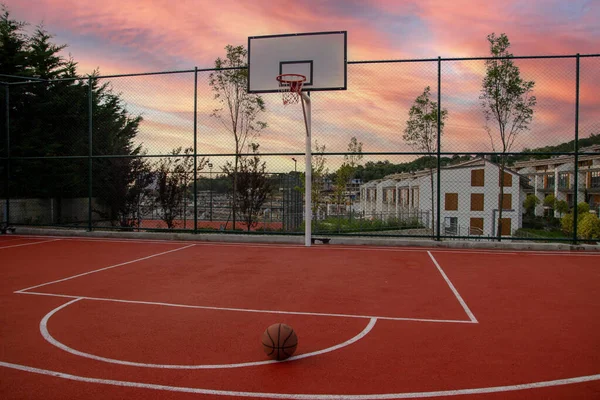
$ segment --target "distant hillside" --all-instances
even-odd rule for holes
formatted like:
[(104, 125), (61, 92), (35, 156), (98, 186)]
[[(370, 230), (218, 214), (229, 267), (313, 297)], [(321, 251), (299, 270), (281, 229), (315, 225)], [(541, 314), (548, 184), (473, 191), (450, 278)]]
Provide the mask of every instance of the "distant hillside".
[[(388, 161), (368, 162), (363, 166), (359, 166), (355, 174), (355, 178), (360, 179), (364, 182), (379, 179), (391, 174), (422, 170), (428, 168), (430, 164), (429, 161), (432, 157), (424, 156), (407, 163), (393, 164)], [(464, 161), (469, 160), (471, 156), (455, 156), (453, 157), (442, 157), (440, 161), (442, 166)]]
[[(363, 166), (358, 167), (355, 177), (365, 182), (382, 178), (390, 174), (422, 170), (428, 168), (430, 157), (425, 156), (408, 163), (393, 164), (388, 161), (368, 162)], [(575, 140), (553, 146), (548, 146), (532, 149), (524, 149), (522, 155), (510, 156), (507, 163), (511, 165), (519, 161), (523, 161), (531, 159), (542, 159), (551, 158), (552, 154), (535, 154), (538, 153), (569, 153), (574, 151)], [(579, 149), (600, 143), (600, 134), (592, 134), (590, 137), (579, 139)], [(441, 157), (441, 165), (443, 166), (469, 160), (471, 156), (457, 156), (450, 157)], [(492, 157), (492, 161), (497, 161), (496, 157)]]
[[(544, 159), (551, 158), (553, 155), (543, 154), (534, 154), (537, 153), (570, 153), (574, 152), (575, 140), (573, 140), (568, 142), (554, 146), (548, 146), (532, 149), (524, 149), (523, 152), (528, 154), (526, 154), (510, 157), (509, 162), (511, 164), (518, 161), (523, 161), (531, 159)], [(593, 145), (597, 145), (600, 144), (600, 134), (592, 134), (589, 138), (583, 138), (578, 140), (579, 145), (579, 149)]]

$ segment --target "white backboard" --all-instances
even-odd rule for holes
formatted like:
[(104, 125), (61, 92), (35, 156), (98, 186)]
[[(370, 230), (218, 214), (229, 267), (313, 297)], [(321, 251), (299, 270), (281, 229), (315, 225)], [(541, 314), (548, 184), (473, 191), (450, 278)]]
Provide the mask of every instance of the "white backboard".
[(347, 31), (336, 31), (334, 32), (321, 32), (248, 37), (248, 93), (270, 93), (279, 91), (279, 83), (276, 79), (277, 75), (290, 73), (305, 75), (307, 78), (302, 91), (346, 90), (347, 82)]

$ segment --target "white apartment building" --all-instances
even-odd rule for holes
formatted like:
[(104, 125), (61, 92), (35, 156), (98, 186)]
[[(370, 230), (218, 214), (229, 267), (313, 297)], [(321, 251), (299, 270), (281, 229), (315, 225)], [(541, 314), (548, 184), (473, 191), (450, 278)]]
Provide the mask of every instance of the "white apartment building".
[(583, 154), (578, 156), (578, 190), (574, 190), (575, 180), (575, 160), (573, 155), (556, 156), (548, 159), (521, 161), (514, 164), (514, 170), (527, 178), (531, 188), (526, 190), (526, 194), (533, 194), (541, 200), (535, 211), (536, 215), (544, 215), (543, 201), (546, 196), (551, 194), (555, 196), (557, 200), (565, 200), (571, 208), (575, 203), (587, 202), (590, 206), (590, 210), (598, 213), (600, 208), (600, 144), (585, 148), (580, 151), (587, 153), (598, 153), (596, 154)]
[[(498, 204), (500, 192), (500, 166), (482, 158), (475, 158), (466, 162), (442, 168), (440, 172), (440, 190), (441, 194), (440, 217), (441, 234), (465, 236), (477, 235), (496, 236), (498, 220)], [(411, 173), (395, 174), (361, 185), (361, 208), (366, 218), (396, 218), (403, 220), (419, 215), (423, 224), (431, 229), (435, 228), (432, 217), (437, 215), (437, 170), (433, 170), (433, 194), (431, 188), (431, 177), (428, 169)], [(522, 226), (523, 202), (527, 185), (526, 180), (514, 171), (505, 169), (502, 221), (502, 235), (510, 235)], [(432, 193), (434, 203), (432, 208)]]

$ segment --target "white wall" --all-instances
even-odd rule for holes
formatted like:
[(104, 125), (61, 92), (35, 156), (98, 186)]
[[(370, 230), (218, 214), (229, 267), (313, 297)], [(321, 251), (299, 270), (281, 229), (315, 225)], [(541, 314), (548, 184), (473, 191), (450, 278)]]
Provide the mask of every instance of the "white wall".
[[(483, 165), (441, 170), (441, 208), (440, 225), (442, 229), (441, 235), (445, 234), (443, 228), (446, 217), (456, 217), (459, 231), (456, 233), (463, 236), (469, 236), (470, 218), (483, 218), (484, 222), (483, 231), (485, 235), (496, 235), (496, 224), (498, 216), (498, 200), (500, 192), (499, 181), (499, 167), (486, 161)], [(418, 178), (400, 181), (396, 182), (396, 203), (400, 202), (399, 189), (419, 186), (419, 201), (416, 210), (428, 212), (432, 215), (437, 215), (437, 196), (434, 195), (433, 211), (431, 207), (431, 186), (429, 174)], [(522, 216), (525, 193), (521, 188), (519, 175), (512, 174), (512, 186), (504, 188), (504, 193), (512, 195), (511, 210), (503, 210), (502, 218), (511, 218), (511, 233), (522, 227)], [(377, 201), (370, 204), (365, 200), (365, 210), (375, 210), (374, 218), (378, 214), (391, 212), (393, 207), (383, 204), (383, 188), (391, 186), (392, 180), (383, 180), (377, 183)], [(484, 211), (471, 211), (471, 193), (484, 193)], [(484, 169), (484, 187), (471, 187), (471, 173), (472, 169)], [(458, 193), (458, 210), (445, 210), (445, 193)], [(437, 174), (434, 174), (434, 193), (437, 193)], [(401, 206), (395, 205), (396, 213), (400, 212)]]

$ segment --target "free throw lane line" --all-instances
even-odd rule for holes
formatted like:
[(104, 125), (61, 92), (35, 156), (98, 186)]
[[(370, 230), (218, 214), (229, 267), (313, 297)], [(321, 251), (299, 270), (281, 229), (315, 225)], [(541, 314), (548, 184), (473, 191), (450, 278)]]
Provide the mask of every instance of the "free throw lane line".
[(450, 288), (468, 316), (472, 323), (478, 323), (478, 322), (474, 315), (469, 308), (466, 303), (462, 298), (457, 290), (442, 269), (439, 264), (429, 250), (427, 253), (444, 279)]
[(181, 304), (145, 301), (130, 300), (72, 295), (55, 293), (33, 292), (29, 291), (25, 292), (20, 291), (15, 293), (21, 294), (42, 296), (59, 297), (73, 299), (82, 299), (94, 301), (104, 301), (111, 302), (160, 306), (223, 311), (256, 313), (277, 314), (302, 315), (313, 316), (349, 318), (372, 319), (395, 321), (407, 321), (437, 323), (455, 323), (470, 324), (475, 322), (468, 320), (451, 320), (401, 317), (395, 317), (375, 315), (344, 314), (340, 313), (327, 313), (300, 311), (278, 310), (241, 308), (210, 306)]

